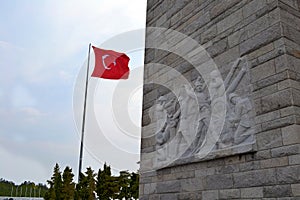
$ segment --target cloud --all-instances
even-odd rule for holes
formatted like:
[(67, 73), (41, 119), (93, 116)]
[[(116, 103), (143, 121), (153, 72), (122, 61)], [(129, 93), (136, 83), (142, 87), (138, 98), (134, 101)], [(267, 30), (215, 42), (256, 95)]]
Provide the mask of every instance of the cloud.
[[(45, 2), (44, 7), (40, 7), (35, 9), (41, 9), (45, 16), (41, 16), (46, 24), (47, 31), (43, 37), (37, 38), (31, 46), (26, 48), (31, 48), (30, 52), (27, 56), (24, 74), (28, 81), (35, 82), (39, 82), (48, 80), (57, 74), (52, 72), (63, 70), (69, 74), (73, 74), (77, 72), (76, 66), (81, 66), (82, 62), (86, 57), (89, 42), (96, 44), (104, 41), (117, 33), (119, 33), (143, 27), (145, 20), (143, 17), (133, 17), (137, 15), (141, 16), (144, 11), (145, 0), (133, 0), (129, 2), (121, 0), (115, 1), (102, 1), (94, 0), (87, 2), (77, 0), (57, 1), (50, 0)], [(80, 59), (74, 59), (74, 56), (80, 54)], [(138, 13), (135, 15), (132, 13)]]

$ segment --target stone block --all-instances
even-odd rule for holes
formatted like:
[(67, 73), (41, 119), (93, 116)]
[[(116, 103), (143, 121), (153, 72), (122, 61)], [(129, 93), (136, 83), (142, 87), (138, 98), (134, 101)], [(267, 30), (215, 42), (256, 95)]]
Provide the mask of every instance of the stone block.
[(257, 113), (260, 114), (266, 113), (272, 111), (287, 107), (293, 105), (293, 93), (291, 89), (285, 89), (272, 94), (261, 98), (261, 105), (260, 109), (262, 110), (257, 110)]
[(241, 29), (230, 35), (229, 34), (228, 41), (229, 48), (231, 48), (239, 44), (247, 39), (248, 37), (247, 31), (243, 28)]
[(258, 160), (271, 158), (271, 151), (269, 150), (262, 150), (264, 151), (260, 151), (256, 152), (255, 157), (255, 159), (259, 159)]
[(293, 27), (298, 30), (300, 30), (300, 27), (299, 26), (295, 26), (296, 24), (300, 24), (300, 18), (287, 11), (283, 9), (281, 9), (280, 12), (281, 21), (288, 25)]
[[(293, 105), (296, 106), (300, 107), (300, 90), (293, 88), (291, 88), (292, 93), (293, 97)], [(299, 81), (298, 83), (300, 83)]]
[(296, 106), (289, 106), (291, 107), (284, 108), (280, 110), (281, 117), (284, 117), (290, 115), (298, 115), (296, 114), (300, 113), (300, 107)]
[(221, 54), (214, 58), (215, 64), (218, 66), (222, 66), (230, 63), (231, 62), (232, 62), (238, 58), (240, 53), (239, 52), (239, 47), (237, 46), (234, 47)]
[(144, 190), (143, 194), (147, 194), (145, 195), (156, 193), (156, 183), (151, 183), (147, 184), (144, 184)]
[(181, 181), (181, 191), (184, 192), (190, 192), (195, 191), (202, 190), (204, 189), (203, 180), (204, 179), (197, 178), (194, 178), (190, 179), (185, 179)]
[(291, 186), (293, 195), (296, 196), (300, 196), (300, 184), (292, 184)]
[(155, 146), (155, 137), (147, 137), (149, 138), (144, 138), (141, 144), (141, 147), (143, 148), (152, 147), (150, 146)]
[[(152, 171), (154, 166), (153, 163), (153, 159), (149, 159), (145, 160), (142, 160), (140, 163), (140, 167), (142, 172), (145, 171), (145, 172), (150, 171)], [(145, 181), (149, 179), (145, 178), (144, 180)], [(150, 182), (151, 180), (151, 179), (149, 180)]]
[(255, 118), (255, 123), (257, 124), (265, 122), (274, 120), (280, 118), (280, 111), (277, 110), (277, 111), (270, 112), (260, 115)]
[(293, 125), (286, 127), (282, 128), (282, 134), (283, 144), (285, 145), (296, 144), (300, 144), (300, 125)]
[(139, 194), (140, 196), (144, 195), (144, 184), (139, 184)]
[(243, 18), (243, 14), (241, 9), (237, 11), (227, 17), (221, 21), (217, 23), (217, 27), (218, 33), (221, 33), (226, 30), (240, 22)]
[(280, 157), (278, 158), (274, 158), (263, 160), (260, 161), (261, 168), (270, 168), (274, 167), (287, 166), (289, 164), (288, 159), (288, 157)]
[(255, 100), (262, 97), (270, 95), (274, 93), (278, 92), (278, 88), (276, 84), (273, 85), (272, 85), (259, 89), (260, 90), (253, 91), (252, 96), (253, 99)]
[(140, 195), (139, 198), (139, 200), (149, 200), (149, 195)]
[(271, 151), (272, 158), (273, 157), (277, 157), (288, 156), (298, 154), (300, 153), (300, 146), (299, 144), (295, 144), (297, 145), (284, 146), (277, 148), (273, 148)]
[(291, 80), (293, 79), (289, 79), (282, 81), (278, 83), (278, 89), (281, 90), (288, 88), (292, 88), (300, 90), (300, 83), (299, 81)]
[(281, 131), (280, 129), (277, 129), (273, 130), (260, 133), (257, 136), (257, 140), (258, 150), (270, 149), (276, 147), (282, 146), (282, 140)]
[(290, 74), (291, 73), (287, 70), (277, 73), (276, 74), (266, 78), (262, 80), (252, 84), (252, 86), (254, 91), (264, 88), (273, 84), (275, 84), (279, 82), (289, 78)]
[(210, 20), (209, 12), (204, 15), (199, 15), (197, 14), (188, 20), (188, 22), (184, 25), (186, 26), (181, 27), (182, 29), (181, 31), (180, 29), (178, 30), (185, 34), (190, 35), (192, 34), (200, 28), (207, 24)]
[(291, 187), (290, 185), (278, 185), (276, 186), (270, 186), (264, 187), (263, 193), (264, 195), (264, 197), (269, 198), (287, 197), (288, 197), (292, 196), (292, 192)]
[(299, 10), (299, 4), (298, 6), (299, 0), (297, 3), (297, 0), (281, 0), (279, 1), (285, 4), (286, 4), (292, 8), (297, 9), (295, 10)]
[(171, 193), (180, 192), (181, 188), (181, 186), (180, 181), (163, 181), (165, 182), (161, 182), (157, 183), (157, 192), (160, 193), (168, 193), (173, 192)]
[(251, 188), (242, 188), (241, 191), (241, 198), (262, 198), (263, 196), (263, 187), (253, 187)]
[(271, 51), (266, 53), (267, 54), (262, 55), (257, 58), (256, 63), (253, 64), (253, 67), (257, 65), (255, 64), (260, 65), (262, 63), (267, 62), (271, 60), (275, 59), (279, 56), (284, 55), (286, 53), (286, 49), (283, 47), (279, 48), (277, 48)]
[(258, 33), (266, 29), (270, 26), (269, 17), (268, 15), (264, 15), (264, 16), (256, 20), (250, 24), (245, 28), (248, 33), (248, 37), (250, 38), (252, 37)]
[(239, 3), (239, 0), (223, 0), (221, 1), (210, 10), (210, 14), (212, 19), (218, 16), (223, 13), (230, 8), (236, 4)]
[(170, 20), (170, 25), (171, 27), (178, 23), (182, 18), (183, 16), (182, 11), (177, 12), (175, 15), (173, 15)]
[(266, 0), (252, 0), (254, 1), (250, 1), (247, 5), (243, 7), (243, 14), (245, 18), (249, 17), (250, 15), (255, 14), (258, 10), (267, 5), (266, 2), (267, 4)]
[(219, 191), (219, 195), (220, 199), (235, 199), (240, 198), (240, 190), (238, 189), (228, 189), (226, 190), (221, 190)]
[(284, 23), (282, 23), (283, 33), (284, 36), (290, 40), (294, 41), (295, 43), (300, 44), (300, 32), (296, 29), (295, 28)]
[(239, 170), (239, 169), (238, 165), (228, 165), (224, 166), (218, 167), (216, 169), (216, 174), (230, 174), (236, 172), (240, 171)]
[(199, 0), (191, 0), (189, 3), (188, 1), (186, 5), (182, 10), (182, 12), (183, 16), (187, 16), (194, 12), (196, 7), (197, 7), (199, 2), (197, 1)]
[(242, 172), (233, 174), (234, 182), (234, 186), (235, 188), (252, 187), (263, 186), (265, 185), (276, 184), (276, 173), (275, 169), (266, 169), (262, 170), (257, 170), (246, 172)]
[(177, 194), (161, 194), (160, 196), (160, 200), (172, 200), (177, 199)]
[(280, 23), (279, 23), (272, 25), (272, 26), (256, 35), (251, 38), (240, 44), (240, 54), (243, 55), (244, 55), (253, 51), (259, 48), (276, 40), (281, 37), (281, 27)]
[(167, 14), (166, 13), (164, 14), (160, 17), (158, 19), (156, 22), (156, 26), (158, 27), (162, 27), (163, 24), (167, 22), (168, 18), (167, 20)]
[(192, 171), (185, 171), (177, 173), (172, 173), (164, 175), (163, 174), (163, 179), (166, 180), (172, 180), (187, 179), (194, 178), (195, 176), (195, 171), (191, 170)]
[(280, 118), (275, 120), (263, 123), (262, 124), (262, 130), (265, 131), (275, 129), (282, 127), (288, 126), (296, 123), (296, 117), (294, 116), (288, 116), (286, 117)]
[(177, 200), (197, 200), (202, 199), (201, 197), (201, 193), (199, 192), (196, 192), (192, 193), (180, 193), (177, 198), (179, 199)]
[(202, 33), (200, 39), (201, 37), (201, 44), (208, 42), (216, 36), (217, 32), (217, 26), (215, 25), (211, 27), (207, 30)]
[(203, 168), (205, 169), (196, 170), (195, 173), (195, 177), (198, 178), (202, 178), (209, 175), (214, 175), (215, 173), (215, 168)]
[(272, 11), (268, 14), (269, 16), (269, 23), (272, 25), (278, 22), (279, 20), (280, 22), (280, 16), (281, 18), (280, 14), (280, 10), (281, 12), (280, 8), (277, 7), (277, 8)]
[(297, 183), (300, 179), (300, 166), (291, 166), (287, 167), (277, 168), (277, 177), (278, 183), (285, 184), (293, 183)]
[(295, 154), (297, 155), (292, 155), (288, 157), (289, 159), (289, 164), (292, 165), (300, 165), (300, 154)]
[(271, 43), (258, 49), (254, 51), (248, 55), (247, 56), (248, 59), (251, 60), (252, 60), (261, 56), (269, 52), (274, 50), (274, 45), (275, 44)]
[(225, 166), (233, 165), (236, 164), (243, 163), (245, 160), (245, 156), (238, 155), (234, 155), (229, 157), (224, 158)]
[(207, 48), (207, 52), (209, 53), (211, 57), (214, 57), (222, 53), (226, 50), (228, 46), (227, 42), (227, 38), (224, 39), (220, 41), (219, 41), (211, 46)]
[(233, 180), (232, 175), (228, 175), (230, 174), (226, 175), (211, 175), (206, 177), (206, 183), (205, 188), (209, 190), (216, 189), (223, 189), (232, 188), (233, 186)]
[(219, 198), (219, 194), (218, 190), (211, 190), (207, 191), (203, 191), (202, 194), (202, 200), (218, 200)]
[(159, 199), (159, 195), (157, 194), (151, 194), (153, 195), (149, 195), (149, 200), (158, 200)]
[(256, 82), (266, 78), (267, 77), (275, 74), (275, 64), (274, 59), (263, 64), (251, 69), (251, 80), (252, 82)]

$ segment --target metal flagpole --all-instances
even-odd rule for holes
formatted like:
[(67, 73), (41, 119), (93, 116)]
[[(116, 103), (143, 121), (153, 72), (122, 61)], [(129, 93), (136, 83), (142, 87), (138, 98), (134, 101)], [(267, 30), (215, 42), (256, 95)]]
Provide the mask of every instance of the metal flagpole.
[(84, 103), (83, 113), (82, 128), (81, 136), (80, 151), (79, 159), (78, 178), (78, 184), (80, 180), (81, 169), (82, 167), (83, 151), (83, 142), (84, 138), (85, 122), (86, 112), (87, 94), (88, 86), (89, 70), (90, 54), (91, 44), (89, 44), (88, 57), (87, 65), (86, 82), (85, 90)]

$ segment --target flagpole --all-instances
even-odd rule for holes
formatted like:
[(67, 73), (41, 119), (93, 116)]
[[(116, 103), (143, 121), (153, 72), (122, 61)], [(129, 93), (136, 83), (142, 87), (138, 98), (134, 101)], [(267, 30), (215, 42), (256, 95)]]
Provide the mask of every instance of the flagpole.
[(89, 44), (88, 57), (87, 64), (86, 81), (85, 90), (84, 103), (83, 112), (82, 129), (81, 136), (80, 151), (79, 160), (78, 177), (78, 182), (79, 184), (81, 171), (82, 167), (83, 151), (83, 145), (84, 137), (85, 125), (86, 111), (87, 97), (88, 85), (89, 71), (90, 55), (91, 43)]

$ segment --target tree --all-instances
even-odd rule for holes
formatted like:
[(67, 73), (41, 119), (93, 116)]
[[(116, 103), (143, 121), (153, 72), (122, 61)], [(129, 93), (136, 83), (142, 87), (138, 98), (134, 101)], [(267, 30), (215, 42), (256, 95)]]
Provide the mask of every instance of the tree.
[(129, 199), (130, 197), (130, 176), (131, 174), (127, 171), (120, 171), (120, 177), (119, 175), (118, 180), (119, 192), (120, 190), (118, 197), (120, 199), (124, 199), (122, 198)]
[(79, 181), (76, 186), (75, 195), (74, 199), (76, 200), (80, 200), (85, 198), (84, 191), (86, 179), (85, 175), (82, 173), (80, 173), (79, 176)]
[(119, 190), (118, 181), (117, 177), (113, 177), (111, 174), (111, 170), (110, 166), (106, 165), (106, 162), (103, 167), (103, 170), (99, 169), (97, 178), (96, 187), (96, 192), (100, 200), (108, 200), (112, 198), (113, 199), (117, 198), (119, 194)]
[(63, 200), (72, 200), (74, 199), (75, 187), (75, 183), (73, 181), (74, 173), (73, 175), (72, 170), (71, 168), (67, 166), (64, 171), (63, 174), (62, 179), (63, 177), (62, 184), (62, 190), (61, 188), (62, 193), (61, 196)]
[(62, 184), (62, 179), (60, 169), (58, 164), (56, 162), (56, 164), (54, 168), (54, 172), (52, 177), (50, 178), (52, 179), (47, 181), (47, 182), (50, 186), (50, 188), (46, 195), (45, 194), (45, 199), (48, 200), (60, 200), (61, 198), (62, 190), (61, 192)]
[(131, 197), (135, 199), (138, 199), (139, 197), (139, 174), (132, 172), (130, 178), (130, 184), (129, 188), (130, 190), (129, 192)]
[(80, 173), (80, 177), (78, 185), (76, 187), (76, 192), (75, 199), (82, 200), (93, 200), (95, 199), (95, 195), (94, 192), (96, 188), (95, 181), (95, 177), (96, 175), (93, 170), (89, 167), (85, 173), (87, 175), (81, 174)]
[(96, 188), (95, 179), (96, 175), (92, 169), (90, 168), (92, 167), (88, 167), (86, 172), (85, 172), (87, 176), (86, 175), (87, 180), (87, 184), (88, 200), (93, 200), (95, 199), (95, 195), (94, 192)]

